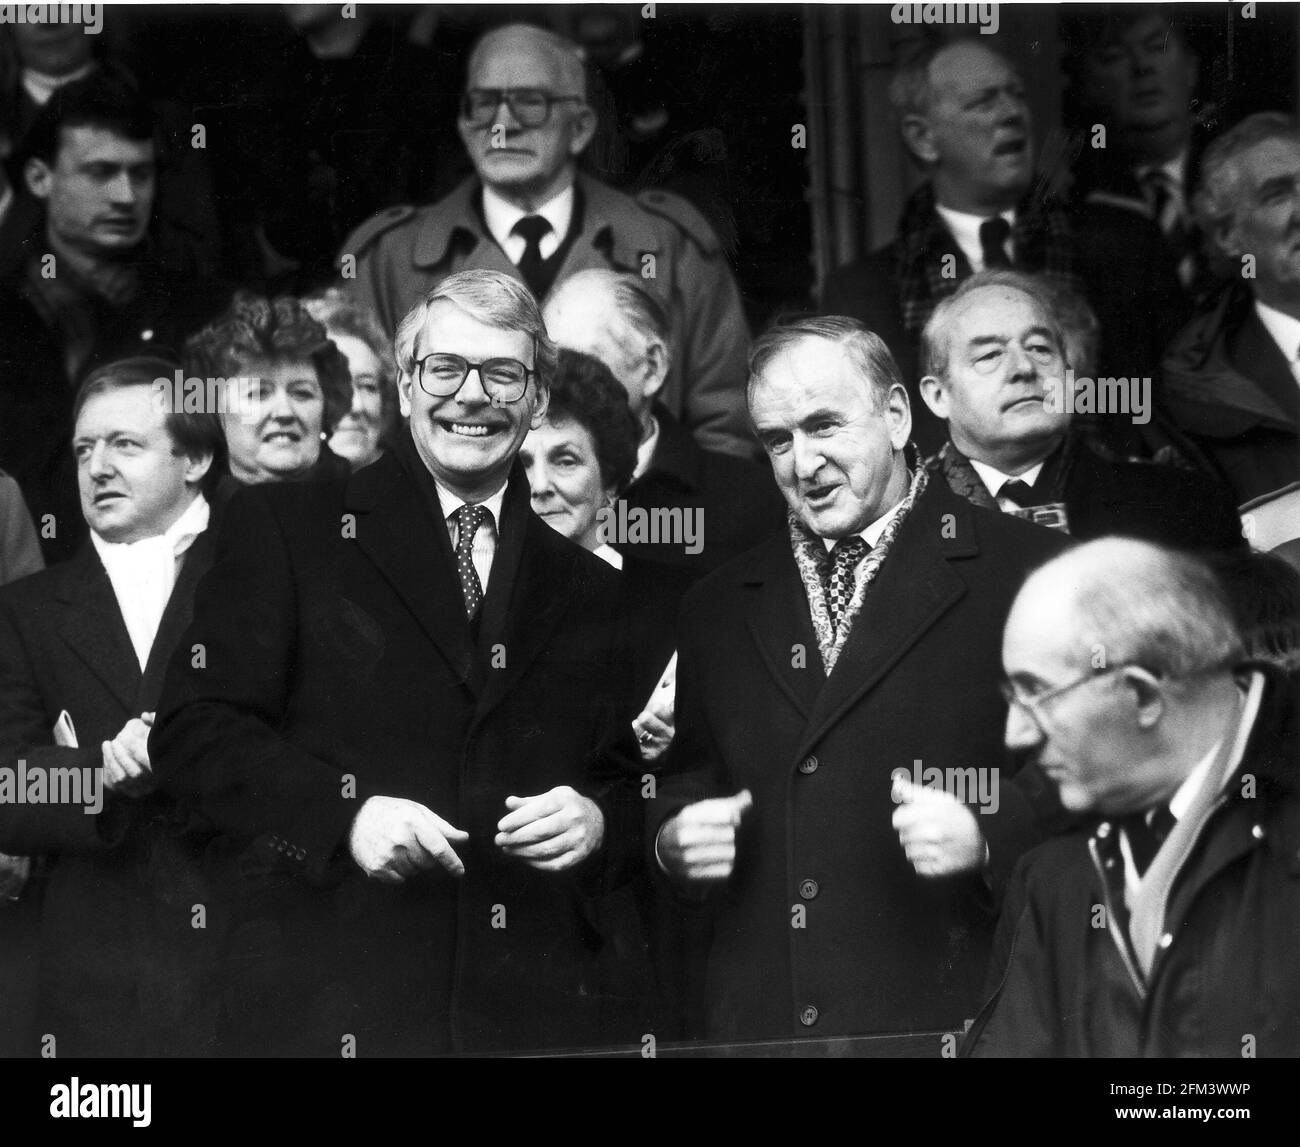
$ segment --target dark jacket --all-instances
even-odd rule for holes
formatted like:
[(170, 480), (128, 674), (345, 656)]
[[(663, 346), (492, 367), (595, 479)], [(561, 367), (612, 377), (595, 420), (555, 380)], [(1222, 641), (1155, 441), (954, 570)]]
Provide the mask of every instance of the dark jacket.
[[(135, 799), (106, 794), (102, 813), (89, 815), (80, 804), (0, 804), (0, 852), (49, 858), (41, 924), (39, 1031), (55, 1034), (58, 1056), (125, 1056), (211, 1053), (214, 1031), (208, 980), (219, 928), (196, 856), (186, 844), (186, 825), (168, 797), (157, 792)], [(156, 709), (166, 663), (190, 619), (195, 587), (212, 560), (212, 529), (200, 535), (187, 552), (142, 675), (107, 573), (89, 543), (74, 559), (0, 589), (0, 766), (12, 770), (24, 758), (28, 775), (58, 769), (96, 769), (102, 765), (101, 742), (115, 738), (127, 721)], [(71, 716), (80, 748), (57, 747), (51, 732), (63, 709)], [(202, 905), (213, 917), (196, 927), (195, 905)], [(27, 1054), (41, 1053), (34, 1042)]]
[[(445, 524), (428, 503), (436, 497), (412, 450), (392, 452), (342, 480), (258, 486), (232, 498), (213, 569), (199, 590), (194, 620), (169, 671), (152, 743), (161, 786), (195, 807), (217, 829), (218, 878), (236, 899), (224, 997), (227, 1049), (245, 1054), (339, 1055), (343, 1035), (355, 1035), (358, 1055), (419, 1054), (588, 1045), (617, 1035), (634, 1044), (640, 1033), (604, 1033), (596, 977), (606, 893), (638, 859), (640, 767), (626, 709), (616, 640), (617, 576), (606, 564), (561, 537), (530, 513), (527, 480), (517, 464), (508, 485), (477, 643), (471, 634)], [(359, 807), (373, 794), (417, 800), (471, 835), (458, 850), (467, 872), (459, 881), (438, 868), (394, 887), (366, 878), (350, 857), (349, 832)], [(505, 857), (491, 843), (508, 795), (536, 794), (567, 784), (599, 802), (607, 821), (603, 847), (574, 871), (551, 875)], [(188, 652), (196, 645), (206, 651), (202, 666)]]
[(1111, 927), (1096, 927), (1106, 887), (1090, 853), (1089, 841), (1104, 830), (1100, 825), (1048, 842), (1022, 858), (1008, 894), (996, 947), (1009, 958), (994, 973), (997, 986), (963, 1045), (963, 1053), (979, 1056), (1194, 1057), (1289, 1056), (1300, 1055), (1300, 981), (1295, 974), (1295, 954), (1300, 948), (1300, 789), (1297, 785), (1297, 682), (1271, 672), (1267, 690), (1241, 764), (1171, 888), (1164, 927), (1172, 942), (1159, 951), (1141, 991), (1129, 975)]
[[(755, 803), (740, 827), (735, 872), (715, 897), (714, 938), (708, 958), (708, 1036), (723, 1039), (775, 1039), (959, 1030), (977, 1006), (993, 924), (994, 896), (980, 873), (929, 881), (915, 874), (892, 826), (891, 773), (921, 760), (926, 767), (999, 769), (999, 809), (977, 818), (988, 840), (995, 886), (1033, 838), (1029, 805), (1009, 782), (1002, 742), (1005, 708), (996, 689), (1002, 624), (1025, 572), (1066, 545), (1065, 539), (1012, 518), (975, 509), (936, 481), (919, 497), (893, 543), (832, 674), (824, 677), (808, 604), (788, 535), (779, 535), (706, 578), (686, 597), (679, 654), (676, 740), (655, 799), (647, 802), (647, 846), (667, 819), (694, 801), (750, 789)], [(806, 910), (806, 927), (793, 927), (795, 905)]]
[(1257, 316), (1249, 291), (1233, 286), (1222, 293), (1212, 307), (1190, 322), (1170, 345), (1163, 361), (1163, 403), (1173, 423), (1204, 453), (1231, 488), (1239, 505), (1300, 480), (1300, 390), (1283, 354)]

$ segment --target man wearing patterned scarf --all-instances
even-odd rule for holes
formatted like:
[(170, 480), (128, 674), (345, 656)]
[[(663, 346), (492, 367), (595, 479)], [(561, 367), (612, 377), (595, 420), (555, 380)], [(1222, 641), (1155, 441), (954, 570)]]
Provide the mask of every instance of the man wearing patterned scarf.
[[(1066, 543), (1058, 535), (968, 504), (914, 462), (908, 395), (883, 341), (850, 318), (807, 319), (769, 332), (750, 351), (747, 408), (788, 505), (788, 529), (717, 571), (685, 599), (678, 673), (677, 741), (648, 808), (656, 866), (672, 889), (714, 903), (714, 939), (708, 958), (704, 1033), (711, 1038), (809, 1040), (890, 1033), (916, 1035), (918, 1052), (940, 1052), (943, 1032), (960, 1029), (977, 999), (999, 882), (1032, 835), (1028, 797), (1009, 781), (1000, 746), (1005, 713), (995, 680), (999, 627), (1024, 573)], [(938, 771), (964, 785), (930, 783)], [(970, 785), (978, 776), (986, 783), (979, 801)]]

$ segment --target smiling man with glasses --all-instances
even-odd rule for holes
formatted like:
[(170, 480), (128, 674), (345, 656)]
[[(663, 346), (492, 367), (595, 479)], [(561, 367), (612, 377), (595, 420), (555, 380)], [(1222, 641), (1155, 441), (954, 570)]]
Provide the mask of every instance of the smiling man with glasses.
[(335, 1054), (342, 1033), (354, 1034), (360, 1055), (410, 1055), (636, 1042), (639, 1030), (613, 1030), (601, 994), (602, 898), (638, 856), (639, 763), (616, 645), (619, 587), (613, 569), (536, 518), (518, 450), (546, 411), (556, 354), (532, 294), (512, 275), (478, 269), (449, 276), (404, 317), (394, 338), (401, 412), (409, 421), (392, 450), (350, 476), (303, 492), (263, 489), (233, 505), (228, 550), (197, 606), (186, 649), (200, 642), (216, 673), (176, 660), (151, 741), (163, 785), (196, 801), (239, 859), (234, 951), (244, 955), (242, 936), (277, 936), (240, 962), (223, 1033), (225, 1049), (245, 1054)]
[(1102, 539), (1070, 550), (1030, 575), (1012, 607), (1001, 646), (1008, 697), (1005, 744), (1046, 776), (1079, 824), (1025, 856), (1008, 888), (995, 950), (1006, 955), (989, 980), (998, 987), (968, 1035), (964, 1050), (985, 1056), (1150, 1057), (1296, 1056), (1300, 1051), (1300, 982), (1293, 971), (1300, 942), (1300, 806), (1296, 678), (1271, 667), (1247, 665), (1230, 603), (1212, 570), (1194, 558), (1129, 539)]
[(634, 273), (660, 292), (667, 303), (675, 355), (659, 398), (704, 447), (747, 456), (756, 452), (744, 414), (743, 386), (749, 334), (738, 291), (713, 228), (688, 201), (664, 191), (644, 191), (632, 199), (579, 169), (581, 160), (596, 134), (597, 116), (589, 104), (585, 62), (577, 46), (545, 28), (515, 24), (490, 31), (478, 42), (470, 58), (456, 126), (476, 173), (439, 202), (422, 208), (398, 207), (375, 216), (346, 239), (339, 256), (345, 272), (355, 269), (354, 289), (390, 329), (405, 312), (448, 274), (471, 268), (501, 270), (521, 280), (543, 304), (560, 282), (577, 271), (594, 268)]

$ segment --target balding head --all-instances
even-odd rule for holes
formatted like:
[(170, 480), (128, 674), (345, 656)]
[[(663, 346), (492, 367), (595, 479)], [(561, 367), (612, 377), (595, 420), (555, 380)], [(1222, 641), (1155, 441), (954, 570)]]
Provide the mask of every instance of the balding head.
[(581, 49), (573, 42), (549, 29), (527, 24), (510, 24), (487, 32), (477, 41), (471, 53), (467, 69), (470, 87), (481, 86), (475, 79), (479, 72), (501, 56), (527, 56), (548, 70), (555, 94), (580, 96), (585, 100), (587, 93), (586, 69)]
[(671, 352), (668, 311), (659, 296), (637, 276), (600, 267), (577, 272), (555, 287), (543, 311), (548, 331), (557, 344), (596, 358), (605, 364), (625, 388), (632, 413), (647, 426), (650, 408), (667, 375), (671, 360)]
[(1007, 746), (1032, 758), (1059, 788), (1064, 807), (1119, 815), (1167, 801), (1221, 733), (1237, 697), (1231, 671), (1244, 655), (1230, 603), (1216, 576), (1199, 560), (1135, 540), (1106, 538), (1070, 550), (1033, 573), (1016, 597), (1003, 638), (1003, 664), (1016, 695), (1029, 701), (1011, 704), (1007, 727)]

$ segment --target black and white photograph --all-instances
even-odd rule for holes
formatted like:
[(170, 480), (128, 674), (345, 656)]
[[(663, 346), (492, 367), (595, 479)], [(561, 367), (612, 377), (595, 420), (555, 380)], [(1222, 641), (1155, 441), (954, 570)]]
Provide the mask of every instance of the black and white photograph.
[(200, 1078), (235, 1094), (285, 1067), (310, 1090), (343, 1078), (318, 1061), (375, 1061), (413, 1081), (425, 1060), (868, 1060), (878, 1097), (990, 1086), (986, 1067), (922, 1061), (1008, 1059), (1106, 1129), (1121, 1122), (1238, 1123), (1289, 1095), (1273, 1062), (1300, 1048), (1300, 3), (201, 4), (0, 4), (0, 1059), (0, 1092), (30, 1135), (63, 1121), (174, 1130)]

